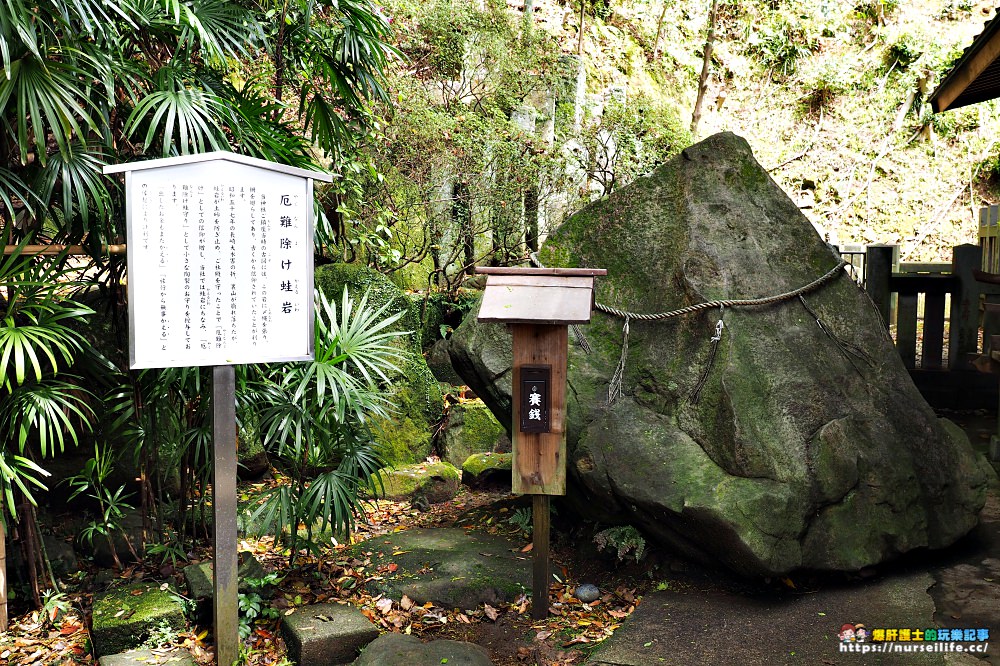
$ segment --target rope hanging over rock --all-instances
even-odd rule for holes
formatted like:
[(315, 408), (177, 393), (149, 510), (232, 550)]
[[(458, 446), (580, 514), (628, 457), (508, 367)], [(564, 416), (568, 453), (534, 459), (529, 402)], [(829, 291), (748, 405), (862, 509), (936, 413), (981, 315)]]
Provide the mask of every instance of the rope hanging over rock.
[[(837, 265), (822, 276), (805, 285), (790, 291), (775, 295), (749, 299), (727, 299), (708, 301), (665, 312), (655, 313), (635, 313), (595, 301), (595, 308), (602, 312), (624, 319), (622, 352), (609, 384), (608, 395), (608, 406), (613, 405), (623, 394), (623, 380), (628, 353), (630, 324), (631, 320), (644, 321), (656, 321), (689, 314), (708, 309), (719, 308), (720, 316), (711, 339), (712, 345), (708, 366), (696, 385), (691, 397), (692, 402), (696, 403), (711, 371), (724, 328), (723, 319), (724, 308), (756, 307), (778, 303), (798, 298), (817, 322), (822, 330), (836, 342), (839, 351), (844, 354), (855, 369), (860, 372), (852, 356), (873, 364), (870, 358), (864, 358), (864, 352), (855, 346), (844, 343), (831, 332), (801, 297), (819, 288), (839, 276), (848, 262), (841, 258)], [(582, 332), (574, 327), (574, 336), (578, 344), (589, 354), (590, 349)], [(529, 256), (532, 263), (539, 268), (545, 268), (533, 251)]]

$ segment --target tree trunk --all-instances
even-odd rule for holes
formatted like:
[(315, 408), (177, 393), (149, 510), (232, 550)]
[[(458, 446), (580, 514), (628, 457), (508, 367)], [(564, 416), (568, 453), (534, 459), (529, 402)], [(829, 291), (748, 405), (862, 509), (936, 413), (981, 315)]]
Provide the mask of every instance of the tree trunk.
[(718, 0), (712, 0), (712, 5), (710, 10), (708, 34), (704, 50), (703, 66), (699, 80), (698, 92), (694, 109), (692, 116), (691, 128), (692, 139), (696, 139), (698, 125), (700, 120), (703, 101), (706, 92), (713, 48), (715, 39), (715, 27), (717, 11), (717, 4)]
[(532, 186), (527, 189), (524, 195), (525, 233), (525, 243), (529, 252), (537, 252), (539, 248), (538, 237), (539, 239), (539, 194), (537, 186)]
[(579, 29), (578, 42), (577, 55), (582, 57), (583, 51), (583, 45), (585, 25), (585, 14), (586, 0), (581, 0), (580, 22)]
[(657, 29), (652, 51), (654, 60), (655, 60), (659, 53), (659, 46), (662, 36), (665, 17), (668, 7), (669, 0), (664, 0), (663, 8), (659, 17), (657, 25)]

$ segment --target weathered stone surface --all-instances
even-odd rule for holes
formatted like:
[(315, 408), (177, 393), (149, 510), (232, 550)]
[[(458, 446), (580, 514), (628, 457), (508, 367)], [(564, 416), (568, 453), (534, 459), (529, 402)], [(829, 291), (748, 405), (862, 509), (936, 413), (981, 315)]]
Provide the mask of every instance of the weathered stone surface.
[[(621, 352), (622, 320), (599, 312), (585, 331), (592, 354), (570, 345), (567, 437), (572, 500), (583, 511), (611, 523), (632, 522), (653, 538), (693, 557), (715, 559), (746, 575), (769, 575), (798, 569), (855, 570), (921, 547), (944, 548), (973, 528), (985, 500), (986, 477), (961, 430), (937, 417), (916, 390), (866, 297), (845, 274), (804, 298), (835, 335), (873, 359), (848, 359), (797, 299), (756, 308), (726, 308), (725, 327), (714, 361), (709, 363), (718, 310), (653, 322), (632, 321), (623, 398), (608, 407), (607, 387)], [(754, 159), (745, 140), (722, 133), (689, 148), (650, 175), (581, 211), (550, 235), (540, 257), (545, 265), (605, 267), (610, 275), (597, 280), (597, 300), (635, 312), (658, 313), (705, 301), (773, 296), (809, 283), (836, 267), (837, 256)], [(469, 316), (450, 339), (453, 365), (504, 424), (510, 417), (510, 339), (502, 326), (481, 325)], [(698, 400), (694, 391), (708, 372)]]
[(434, 429), (443, 416), (443, 405), (440, 389), (422, 354), (420, 317), (416, 305), (395, 285), (383, 275), (363, 265), (347, 264), (333, 264), (317, 268), (315, 275), (316, 288), (337, 305), (339, 311), (344, 287), (347, 286), (353, 299), (358, 302), (367, 291), (369, 305), (379, 308), (387, 304), (386, 317), (401, 311), (405, 314), (388, 330), (407, 332), (396, 342), (406, 359), (398, 363), (400, 372), (390, 376), (390, 400), (399, 410), (388, 419), (380, 420), (372, 431), (387, 461), (392, 464), (406, 464), (422, 460), (430, 454)]
[(181, 604), (168, 590), (161, 590), (159, 583), (135, 583), (95, 596), (93, 607), (91, 636), (95, 657), (117, 654), (141, 646), (153, 630), (163, 625), (175, 631), (182, 631), (186, 625)]
[(79, 570), (79, 564), (73, 546), (65, 540), (51, 535), (42, 535), (42, 539), (44, 543), (47, 556), (52, 567), (54, 575), (61, 577)]
[(133, 650), (123, 653), (101, 657), (98, 662), (99, 666), (196, 666), (196, 663), (188, 651), (180, 649), (153, 652), (149, 650)]
[(403, 466), (393, 469), (384, 469), (379, 472), (385, 489), (385, 497), (396, 500), (421, 498), (431, 505), (447, 501), (456, 495), (460, 484), (461, 474), (459, 470), (449, 463), (448, 462), (424, 463)]
[[(196, 602), (200, 617), (210, 617), (214, 595), (214, 564), (211, 560), (195, 564), (190, 564), (182, 569), (188, 591), (188, 596)], [(265, 576), (265, 572), (262, 566), (250, 552), (239, 552), (238, 578), (240, 591), (244, 591), (246, 587), (245, 581), (249, 578), (261, 578)]]
[(472, 643), (449, 640), (435, 640), (424, 644), (417, 637), (391, 633), (380, 637), (365, 648), (360, 657), (354, 662), (354, 666), (385, 666), (394, 665), (419, 666), (439, 666), (444, 663), (450, 666), (489, 666), (493, 663), (485, 649)]
[(460, 386), (465, 383), (455, 371), (451, 364), (447, 340), (439, 339), (429, 349), (426, 356), (428, 366), (434, 376), (438, 381), (456, 386)]
[(370, 553), (374, 567), (395, 562), (397, 570), (367, 584), (372, 594), (381, 594), (398, 602), (404, 594), (419, 604), (430, 602), (445, 608), (473, 609), (484, 603), (494, 604), (515, 599), (530, 588), (531, 564), (530, 556), (519, 551), (524, 546), (501, 536), (455, 528), (426, 528), (401, 531), (364, 541), (354, 547), (358, 554)]
[(512, 453), (477, 453), (469, 456), (462, 465), (462, 483), (472, 488), (479, 488), (491, 486), (511, 488), (512, 482), (511, 476), (512, 464)]
[(459, 467), (473, 454), (497, 451), (506, 433), (505, 428), (500, 424), (482, 401), (476, 399), (454, 403), (449, 409), (447, 424), (441, 441), (442, 459)]
[(328, 666), (351, 663), (365, 646), (378, 637), (378, 629), (356, 607), (340, 604), (318, 604), (299, 608), (294, 613), (283, 617), (282, 630), (291, 659), (300, 666)]

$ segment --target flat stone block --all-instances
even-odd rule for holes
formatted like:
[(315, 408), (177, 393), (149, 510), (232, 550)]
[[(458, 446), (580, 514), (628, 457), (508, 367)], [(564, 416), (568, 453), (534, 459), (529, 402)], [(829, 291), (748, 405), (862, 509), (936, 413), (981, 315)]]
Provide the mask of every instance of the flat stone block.
[(115, 655), (142, 645), (153, 629), (163, 625), (177, 631), (183, 630), (186, 624), (181, 603), (171, 593), (169, 589), (161, 590), (159, 583), (135, 583), (95, 596), (93, 607), (91, 637), (95, 656)]
[[(199, 600), (204, 599), (210, 602), (214, 597), (214, 570), (212, 561), (200, 562), (202, 563), (187, 565), (182, 571), (185, 578), (189, 594), (194, 599)], [(239, 562), (238, 577), (240, 582), (239, 590), (245, 590), (245, 578), (262, 578), (265, 574), (263, 567), (250, 553), (242, 552), (239, 555)]]
[(486, 649), (472, 643), (450, 640), (436, 640), (424, 643), (415, 637), (400, 634), (390, 633), (382, 636), (368, 646), (353, 666), (437, 666), (444, 663), (450, 666), (493, 666)]
[(293, 614), (283, 617), (282, 632), (287, 645), (289, 656), (300, 666), (329, 666), (352, 663), (363, 648), (378, 637), (380, 631), (357, 608), (348, 605), (332, 604), (318, 604), (297, 609)]
[(125, 653), (101, 657), (98, 662), (99, 666), (198, 666), (188, 651), (180, 649), (162, 651), (138, 650), (131, 650)]

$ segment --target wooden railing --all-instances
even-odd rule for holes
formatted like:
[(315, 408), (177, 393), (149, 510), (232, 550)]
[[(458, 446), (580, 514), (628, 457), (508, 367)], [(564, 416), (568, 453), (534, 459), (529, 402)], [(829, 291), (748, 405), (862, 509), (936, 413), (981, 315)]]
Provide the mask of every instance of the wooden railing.
[(871, 245), (866, 248), (863, 265), (863, 284), (890, 330), (894, 331), (896, 346), (904, 365), (909, 369), (936, 370), (969, 370), (971, 362), (980, 351), (981, 297), (1000, 294), (996, 287), (979, 283), (974, 279), (972, 271), (981, 267), (981, 248), (976, 245), (962, 245), (954, 248), (951, 264), (898, 263), (898, 245)]

